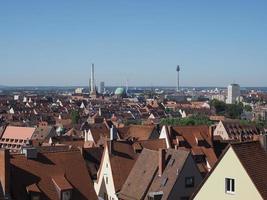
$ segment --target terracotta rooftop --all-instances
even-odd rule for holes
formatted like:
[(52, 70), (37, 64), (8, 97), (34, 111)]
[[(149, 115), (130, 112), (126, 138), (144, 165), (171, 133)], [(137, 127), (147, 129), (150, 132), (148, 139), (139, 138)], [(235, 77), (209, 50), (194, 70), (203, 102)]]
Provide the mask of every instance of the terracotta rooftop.
[[(135, 152), (131, 144), (127, 142), (117, 141), (113, 141), (112, 144), (112, 153), (111, 153), (109, 148), (110, 161), (115, 189), (117, 191), (121, 190), (121, 189), (129, 174), (138, 156)], [(107, 145), (111, 145), (109, 141)]]
[[(23, 155), (13, 155), (10, 160), (11, 164), (11, 179), (12, 183), (11, 188), (14, 199), (27, 199), (27, 194), (26, 187), (30, 186), (32, 189), (31, 185), (35, 184), (34, 188), (38, 187), (42, 192), (41, 197), (44, 199), (58, 199), (58, 194), (53, 180), (57, 182), (61, 187), (65, 188), (69, 188), (71, 184), (73, 188), (72, 193), (72, 199), (87, 199), (98, 200), (92, 184), (91, 179), (89, 175), (84, 161), (79, 151), (69, 151), (67, 152), (45, 153), (39, 153), (36, 159), (28, 159)], [(68, 186), (67, 182), (70, 184)]]
[(35, 128), (23, 127), (7, 126), (3, 134), (2, 138), (15, 139), (19, 139), (26, 140), (31, 138), (35, 130)]

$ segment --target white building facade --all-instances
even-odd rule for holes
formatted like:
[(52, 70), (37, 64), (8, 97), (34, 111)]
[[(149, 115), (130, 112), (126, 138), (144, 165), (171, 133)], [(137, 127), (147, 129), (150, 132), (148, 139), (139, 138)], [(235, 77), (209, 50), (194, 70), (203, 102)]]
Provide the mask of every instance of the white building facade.
[(228, 86), (228, 95), (226, 103), (229, 104), (233, 104), (240, 101), (240, 97), (241, 93), (240, 90), (240, 86), (237, 84), (232, 84)]

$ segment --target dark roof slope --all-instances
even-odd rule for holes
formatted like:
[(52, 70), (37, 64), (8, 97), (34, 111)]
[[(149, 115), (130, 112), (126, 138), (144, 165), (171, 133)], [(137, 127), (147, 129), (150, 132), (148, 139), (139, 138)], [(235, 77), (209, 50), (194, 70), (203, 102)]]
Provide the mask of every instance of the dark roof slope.
[(232, 147), (237, 156), (250, 177), (258, 190), (263, 198), (263, 199), (267, 199), (267, 155), (266, 153), (261, 146), (259, 142), (247, 142), (243, 143), (231, 144)]
[(158, 152), (152, 150), (144, 149), (138, 158), (124, 185), (123, 185), (122, 189), (119, 194), (119, 198), (127, 200), (137, 200), (144, 199), (146, 192), (150, 185), (157, 171), (158, 165)]
[[(110, 152), (110, 148), (108, 147), (110, 157), (110, 161), (115, 189), (117, 191), (121, 190), (121, 189), (129, 174), (138, 156), (135, 152), (132, 146), (129, 142), (123, 141), (112, 141), (112, 152)], [(110, 141), (106, 144), (110, 146)]]

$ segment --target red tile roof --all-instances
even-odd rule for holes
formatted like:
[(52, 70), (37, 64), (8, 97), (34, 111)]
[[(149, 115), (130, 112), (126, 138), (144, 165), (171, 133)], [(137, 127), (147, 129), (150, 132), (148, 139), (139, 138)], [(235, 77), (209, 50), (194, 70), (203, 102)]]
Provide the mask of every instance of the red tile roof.
[(39, 153), (37, 159), (28, 159), (23, 155), (15, 155), (11, 156), (11, 179), (12, 183), (11, 187), (14, 200), (15, 199), (27, 199), (26, 187), (35, 184), (42, 192), (42, 197), (45, 199), (58, 199), (58, 196), (56, 188), (53, 182), (53, 179), (57, 181), (57, 183), (63, 183), (59, 185), (66, 187), (65, 181), (60, 181), (64, 178), (73, 187), (72, 196), (73, 199), (88, 199), (92, 200), (97, 199), (93, 186), (84, 161), (79, 151), (70, 151), (68, 152), (44, 153)]

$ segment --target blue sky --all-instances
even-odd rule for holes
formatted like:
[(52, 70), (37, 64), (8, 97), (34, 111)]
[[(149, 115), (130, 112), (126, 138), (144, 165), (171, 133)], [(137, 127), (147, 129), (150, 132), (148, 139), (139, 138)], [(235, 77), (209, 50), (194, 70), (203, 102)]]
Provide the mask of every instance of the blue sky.
[(175, 86), (176, 82), (176, 76), (175, 69), (177, 64), (181, 64), (181, 86), (225, 86), (232, 82), (238, 83), (242, 86), (267, 86), (267, 1), (226, 0), (222, 1), (190, 1), (170, 0), (166, 1), (158, 0), (114, 0), (110, 1), (92, 0), (2, 0), (0, 4), (0, 85), (56, 85), (60, 86), (81, 85), (87, 85), (90, 73), (90, 65), (94, 61), (97, 81), (105, 81), (107, 85), (122, 85), (128, 79), (129, 85), (158, 86), (156, 85)]

